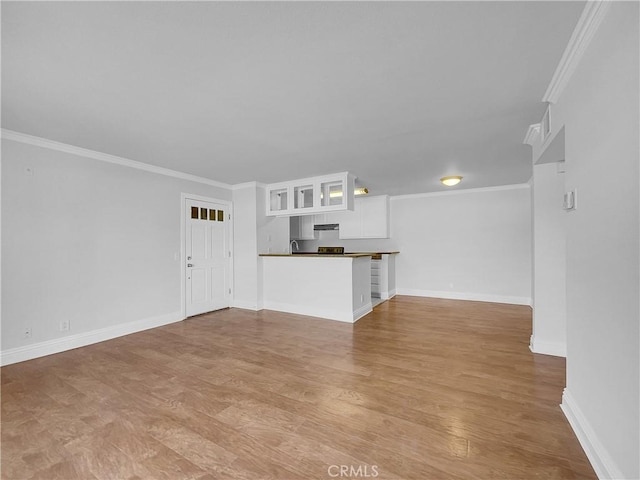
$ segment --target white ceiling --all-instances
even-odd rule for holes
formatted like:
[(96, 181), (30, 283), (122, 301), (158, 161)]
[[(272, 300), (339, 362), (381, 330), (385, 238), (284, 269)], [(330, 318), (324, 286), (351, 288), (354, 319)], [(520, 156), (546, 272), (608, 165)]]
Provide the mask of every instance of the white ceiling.
[(541, 100), (581, 12), (585, 2), (301, 2), (297, 3), (241, 2), (2, 2), (2, 127), (13, 130), (233, 184), (250, 181), (271, 182), (349, 170), (374, 193), (404, 194), (442, 190), (437, 179), (446, 174), (463, 174), (462, 188), (522, 183), (531, 177), (529, 147), (521, 144), (529, 124), (540, 120), (544, 109)]

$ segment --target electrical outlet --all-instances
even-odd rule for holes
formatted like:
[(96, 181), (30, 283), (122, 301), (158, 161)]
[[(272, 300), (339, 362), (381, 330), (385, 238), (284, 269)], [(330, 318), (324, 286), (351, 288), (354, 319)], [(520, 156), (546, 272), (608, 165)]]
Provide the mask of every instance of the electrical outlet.
[(25, 327), (23, 330), (23, 338), (26, 339), (30, 339), (32, 336), (32, 328), (30, 327)]
[(70, 329), (70, 321), (68, 320), (64, 320), (59, 323), (59, 331), (64, 332), (69, 331)]

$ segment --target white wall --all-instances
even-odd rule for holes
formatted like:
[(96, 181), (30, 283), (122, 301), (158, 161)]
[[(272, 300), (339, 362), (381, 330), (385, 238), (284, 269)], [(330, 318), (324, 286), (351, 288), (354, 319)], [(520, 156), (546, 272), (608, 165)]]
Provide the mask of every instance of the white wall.
[(263, 300), (263, 269), (259, 253), (288, 253), (289, 237), (289, 217), (266, 217), (266, 196), (264, 187), (252, 182), (241, 187), (233, 190), (234, 210), (235, 214), (234, 231), (234, 306), (247, 309), (258, 310), (262, 308)]
[(289, 249), (289, 217), (275, 217), (266, 215), (266, 192), (264, 187), (260, 186), (257, 188), (256, 209), (257, 231), (258, 240), (257, 243), (258, 253), (288, 253)]
[[(197, 194), (228, 201), (231, 196), (229, 190), (3, 139), (2, 146), (2, 276), (2, 340), (3, 362), (8, 351), (104, 329), (123, 332), (121, 325), (139, 322), (148, 325), (180, 319), (180, 239), (181, 193)], [(59, 332), (59, 322), (70, 320), (70, 332)], [(32, 339), (23, 339), (23, 328), (32, 327)], [(32, 168), (33, 175), (26, 174), (26, 167)]]
[[(257, 190), (256, 207), (257, 233), (257, 253), (289, 253), (290, 222), (288, 217), (275, 217), (266, 215), (266, 189), (262, 186), (258, 186)], [(257, 309), (263, 308), (264, 302), (264, 284), (263, 259), (258, 257), (258, 263), (257, 280), (258, 284), (257, 299)]]
[(565, 127), (566, 189), (578, 188), (578, 209), (566, 215), (567, 243), (567, 386), (563, 400), (563, 408), (600, 478), (640, 479), (640, 312), (639, 297), (640, 285), (639, 130), (639, 19), (637, 2), (611, 2), (609, 10), (565, 89), (551, 111), (552, 134)]
[(564, 188), (564, 173), (558, 173), (558, 163), (550, 163), (533, 166), (533, 237), (534, 277), (533, 300), (533, 329), (531, 341), (532, 352), (562, 356), (566, 356), (566, 213), (562, 207)]
[(248, 185), (243, 188), (233, 190), (234, 216), (234, 274), (233, 305), (240, 308), (257, 309), (258, 301), (258, 275), (257, 242), (256, 197), (256, 185)]
[(403, 294), (527, 304), (531, 303), (531, 215), (530, 190), (527, 184), (504, 188), (465, 190), (441, 194), (427, 194), (423, 196), (391, 197), (391, 229), (394, 246), (401, 252), (396, 258), (398, 294)]
[(531, 304), (531, 209), (530, 190), (528, 184), (496, 188), (463, 190), (409, 196), (391, 197), (390, 208), (391, 233), (388, 239), (340, 240), (336, 231), (320, 232), (318, 240), (301, 242), (301, 251), (315, 251), (318, 245), (344, 246), (347, 251), (401, 251), (396, 260), (398, 294), (490, 301), (521, 304)]

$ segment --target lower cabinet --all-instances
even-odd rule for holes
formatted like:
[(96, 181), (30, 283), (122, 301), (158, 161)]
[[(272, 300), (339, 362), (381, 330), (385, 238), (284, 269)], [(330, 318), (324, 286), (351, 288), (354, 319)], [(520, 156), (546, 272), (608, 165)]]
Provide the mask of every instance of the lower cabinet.
[(371, 293), (372, 297), (380, 298), (384, 300), (392, 297), (396, 295), (395, 276), (395, 254), (377, 254), (372, 256), (371, 267)]
[(380, 275), (381, 266), (382, 260), (372, 257), (371, 268), (371, 291), (372, 297), (381, 298)]

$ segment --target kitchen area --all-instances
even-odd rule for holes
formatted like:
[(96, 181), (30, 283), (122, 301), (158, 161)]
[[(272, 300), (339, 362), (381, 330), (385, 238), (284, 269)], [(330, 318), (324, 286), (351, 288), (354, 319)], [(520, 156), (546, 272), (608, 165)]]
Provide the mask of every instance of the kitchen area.
[(390, 217), (390, 204), (388, 195), (369, 196), (366, 188), (355, 186), (355, 177), (346, 172), (329, 176), (309, 178), (267, 186), (267, 215), (289, 217), (290, 248), (288, 253), (261, 253), (264, 283), (264, 308), (286, 312), (325, 318), (352, 323), (371, 312), (374, 307), (395, 295), (395, 256), (400, 252), (389, 249)]

